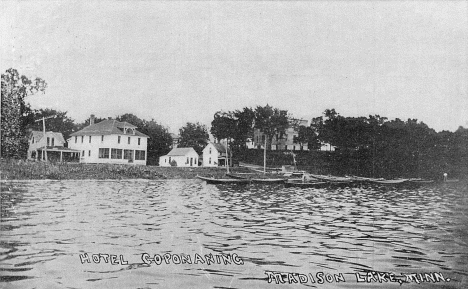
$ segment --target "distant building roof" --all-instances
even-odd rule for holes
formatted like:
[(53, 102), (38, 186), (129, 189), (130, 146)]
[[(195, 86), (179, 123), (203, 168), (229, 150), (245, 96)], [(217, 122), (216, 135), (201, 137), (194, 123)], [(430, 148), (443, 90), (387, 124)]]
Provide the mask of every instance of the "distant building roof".
[(170, 151), (167, 155), (168, 156), (184, 156), (193, 151), (193, 152), (197, 153), (196, 152), (192, 147), (187, 147), (189, 148), (175, 148)]
[[(65, 141), (63, 136), (62, 133), (58, 132), (47, 131), (46, 134), (47, 135), (54, 137), (58, 141), (64, 143)], [(34, 139), (38, 142), (42, 139), (44, 135), (42, 131), (31, 131), (31, 134)]]
[(128, 133), (126, 134), (124, 132), (125, 129), (130, 129), (134, 130), (135, 135), (143, 137), (149, 137), (148, 136), (136, 130), (137, 127), (127, 122), (118, 122), (120, 121), (109, 119), (111, 120), (105, 120), (95, 124), (90, 125), (86, 127), (79, 131), (73, 133), (69, 136), (99, 135), (112, 135), (112, 134), (128, 135)]
[(225, 153), (226, 152), (226, 148), (223, 144), (219, 143), (211, 143), (216, 149), (217, 151), (221, 153)]
[[(207, 146), (210, 144), (214, 146), (216, 150), (220, 153), (226, 153), (226, 149), (225, 145), (224, 145), (220, 143), (216, 143), (210, 142)], [(231, 149), (228, 150), (231, 152)]]

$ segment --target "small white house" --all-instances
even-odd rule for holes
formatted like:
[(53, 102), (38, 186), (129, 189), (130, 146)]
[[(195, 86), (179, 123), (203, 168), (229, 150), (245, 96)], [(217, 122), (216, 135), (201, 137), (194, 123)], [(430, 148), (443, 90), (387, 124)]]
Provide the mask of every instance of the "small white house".
[(68, 161), (77, 160), (79, 156), (79, 151), (75, 150), (65, 147), (65, 141), (62, 133), (49, 131), (45, 132), (39, 131), (33, 131), (29, 134), (28, 143), (29, 143), (27, 155), (27, 159), (32, 160), (43, 160), (64, 161)]
[(135, 164), (146, 165), (147, 155), (147, 142), (148, 136), (138, 131), (135, 126), (127, 122), (120, 122), (116, 120), (108, 119), (95, 124), (93, 114), (90, 119), (90, 125), (81, 130), (71, 134), (71, 136), (68, 140), (68, 147), (80, 151), (80, 163), (102, 163), (125, 164)]
[(208, 167), (225, 166), (227, 153), (226, 152), (226, 148), (223, 144), (210, 142), (203, 150), (203, 165), (204, 167)]
[(160, 157), (159, 162), (159, 166), (166, 167), (172, 166), (183, 167), (198, 167), (199, 156), (196, 152), (191, 146), (187, 148), (174, 148), (166, 155)]

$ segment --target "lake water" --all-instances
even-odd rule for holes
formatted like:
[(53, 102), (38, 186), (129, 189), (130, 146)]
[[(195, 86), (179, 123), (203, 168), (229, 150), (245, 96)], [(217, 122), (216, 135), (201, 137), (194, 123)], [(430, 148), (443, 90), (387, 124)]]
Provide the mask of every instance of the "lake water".
[[(108, 181), (82, 180), (78, 181), (19, 181), (2, 183), (0, 258), (1, 288), (305, 288), (444, 288), (468, 288), (468, 193), (465, 185), (436, 185), (414, 189), (368, 188), (310, 189), (285, 188), (281, 186), (241, 186), (209, 185), (198, 180), (174, 180), (154, 181), (142, 180)], [(409, 283), (398, 284), (397, 280), (403, 280), (413, 273)], [(205, 255), (213, 255), (212, 263), (208, 265)]]

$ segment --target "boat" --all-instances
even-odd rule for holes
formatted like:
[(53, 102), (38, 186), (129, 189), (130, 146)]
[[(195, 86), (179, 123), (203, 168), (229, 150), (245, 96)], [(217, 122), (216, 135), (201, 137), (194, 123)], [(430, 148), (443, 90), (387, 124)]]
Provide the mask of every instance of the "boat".
[(226, 176), (231, 178), (238, 179), (247, 179), (249, 178), (245, 175), (255, 175), (251, 173), (247, 174), (243, 174), (237, 173), (238, 174), (230, 173), (226, 173)]
[(248, 179), (236, 179), (230, 178), (222, 179), (218, 179), (210, 177), (204, 177), (197, 175), (197, 178), (202, 179), (200, 180), (206, 181), (207, 184), (246, 184), (250, 183), (250, 180)]
[(329, 186), (331, 184), (328, 182), (313, 182), (315, 181), (309, 182), (303, 182), (301, 179), (300, 181), (296, 179), (289, 179), (284, 183), (285, 185), (285, 187), (290, 187), (309, 188), (320, 188)]
[(324, 181), (333, 182), (352, 182), (353, 180), (352, 178), (348, 177), (342, 177), (330, 176), (320, 175), (310, 174), (310, 176), (316, 179)]
[(413, 179), (409, 179), (408, 182), (412, 184), (417, 184), (421, 185), (426, 184), (430, 184), (434, 183), (434, 180), (428, 180), (417, 178)]
[(388, 180), (384, 179), (382, 180), (373, 180), (369, 181), (375, 184), (388, 185), (400, 185), (408, 182), (408, 179), (402, 179)]
[(377, 181), (384, 180), (383, 178), (371, 178), (367, 177), (351, 176), (346, 176), (348, 177), (355, 182), (364, 183), (368, 183), (373, 181)]
[(287, 179), (279, 178), (254, 178), (256, 179), (251, 179), (252, 184), (253, 183), (270, 184), (281, 184), (285, 182), (286, 180)]

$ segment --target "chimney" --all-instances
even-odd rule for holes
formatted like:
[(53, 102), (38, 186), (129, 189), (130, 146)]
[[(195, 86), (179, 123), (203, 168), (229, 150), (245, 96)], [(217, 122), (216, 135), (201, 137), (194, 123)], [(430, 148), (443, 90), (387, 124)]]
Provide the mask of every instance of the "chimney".
[(96, 115), (92, 114), (90, 116), (90, 125), (93, 125), (95, 121), (95, 116)]

